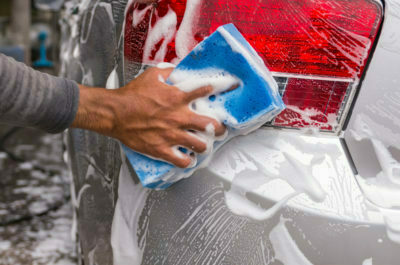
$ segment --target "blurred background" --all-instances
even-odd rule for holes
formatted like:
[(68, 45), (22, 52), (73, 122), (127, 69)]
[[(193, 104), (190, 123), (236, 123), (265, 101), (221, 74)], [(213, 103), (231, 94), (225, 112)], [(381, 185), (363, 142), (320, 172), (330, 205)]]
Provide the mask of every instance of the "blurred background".
[[(72, 237), (74, 224), (70, 202), (69, 181), (70, 177), (65, 162), (65, 147), (62, 134), (56, 135), (50, 135), (36, 130), (0, 125), (0, 265), (13, 264), (76, 264), (75, 245)], [(60, 29), (59, 22), (64, 0), (0, 0), (0, 52), (12, 57), (31, 66), (37, 70), (57, 76), (59, 69)]]

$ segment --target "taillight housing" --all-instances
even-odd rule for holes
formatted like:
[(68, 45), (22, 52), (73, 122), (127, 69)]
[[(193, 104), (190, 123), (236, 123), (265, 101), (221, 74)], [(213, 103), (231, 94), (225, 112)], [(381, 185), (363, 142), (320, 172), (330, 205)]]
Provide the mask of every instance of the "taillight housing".
[(325, 131), (339, 131), (346, 111), (349, 106), (360, 78), (364, 70), (383, 16), (382, 5), (376, 0), (262, 0), (258, 1), (240, 0), (161, 0), (147, 2), (147, 4), (133, 3), (127, 8), (124, 31), (124, 61), (125, 77), (132, 78), (138, 65), (153, 65), (163, 61), (177, 63), (199, 42), (212, 33), (217, 27), (229, 23), (233, 23), (259, 54), (275, 77), (287, 108), (269, 124), (273, 126), (296, 128), (312, 127)]

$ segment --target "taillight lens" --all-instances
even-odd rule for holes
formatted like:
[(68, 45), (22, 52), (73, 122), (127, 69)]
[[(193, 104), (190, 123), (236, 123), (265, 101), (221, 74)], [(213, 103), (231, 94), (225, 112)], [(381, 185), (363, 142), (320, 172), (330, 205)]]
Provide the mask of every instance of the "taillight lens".
[(155, 64), (162, 61), (177, 63), (198, 43), (223, 24), (233, 23), (258, 52), (277, 80), (284, 101), (288, 108), (277, 117), (271, 124), (275, 126), (288, 127), (316, 127), (322, 130), (337, 131), (340, 127), (343, 112), (350, 102), (351, 96), (362, 73), (382, 19), (382, 6), (375, 0), (262, 0), (258, 1), (240, 0), (162, 0), (152, 4), (142, 4), (134, 3), (128, 7), (125, 23), (125, 37), (124, 42), (125, 70), (128, 77), (133, 65), (142, 64)]

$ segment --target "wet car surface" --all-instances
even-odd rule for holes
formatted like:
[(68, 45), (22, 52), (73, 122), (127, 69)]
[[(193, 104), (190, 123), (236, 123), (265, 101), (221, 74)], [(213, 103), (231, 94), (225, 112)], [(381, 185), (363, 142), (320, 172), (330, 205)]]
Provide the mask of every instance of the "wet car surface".
[[(239, 137), (226, 144), (215, 156), (209, 167), (163, 191), (156, 191), (143, 188), (116, 140), (83, 130), (72, 130), (68, 133), (70, 162), (74, 180), (74, 204), (77, 215), (79, 239), (85, 264), (386, 264), (397, 264), (399, 259), (399, 238), (397, 204), (400, 200), (394, 197), (384, 200), (375, 197), (374, 182), (363, 183), (364, 178), (375, 178), (381, 171), (391, 176), (389, 185), (396, 191), (399, 139), (397, 76), (396, 71), (400, 64), (398, 23), (400, 10), (398, 1), (385, 1), (384, 10), (385, 19), (366, 73), (362, 76), (357, 97), (348, 107), (351, 114), (343, 118), (337, 131), (321, 133), (311, 130), (280, 129), (265, 127), (245, 137)], [(118, 1), (70, 1), (66, 9), (63, 24), (65, 34), (62, 49), (63, 75), (86, 85), (105, 87), (111, 73), (115, 72), (119, 84), (124, 84), (137, 75), (147, 63), (126, 61), (124, 50), (127, 41), (143, 48), (145, 39), (126, 35), (124, 22), (130, 7), (136, 2)], [(146, 33), (150, 24), (135, 22), (139, 32)], [(143, 16), (158, 6), (136, 8), (136, 12), (143, 10)], [(383, 161), (391, 161), (389, 169)], [(365, 186), (374, 192), (365, 193)]]

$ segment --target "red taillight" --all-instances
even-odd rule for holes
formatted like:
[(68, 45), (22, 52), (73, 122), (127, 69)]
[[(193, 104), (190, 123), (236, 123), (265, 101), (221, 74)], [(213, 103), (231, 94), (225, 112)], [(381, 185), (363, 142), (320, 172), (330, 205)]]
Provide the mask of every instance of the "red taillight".
[(127, 11), (125, 30), (125, 69), (129, 71), (130, 63), (154, 64), (163, 61), (177, 63), (199, 42), (221, 25), (228, 23), (233, 23), (258, 52), (268, 67), (274, 74), (283, 94), (283, 98), (288, 108), (273, 121), (272, 125), (288, 127), (317, 127), (323, 130), (337, 130), (342, 119), (341, 114), (345, 106), (349, 105), (349, 98), (364, 69), (382, 18), (382, 7), (377, 1), (369, 0), (263, 0), (259, 1), (239, 0), (162, 0), (150, 7), (144, 4), (132, 4)]

